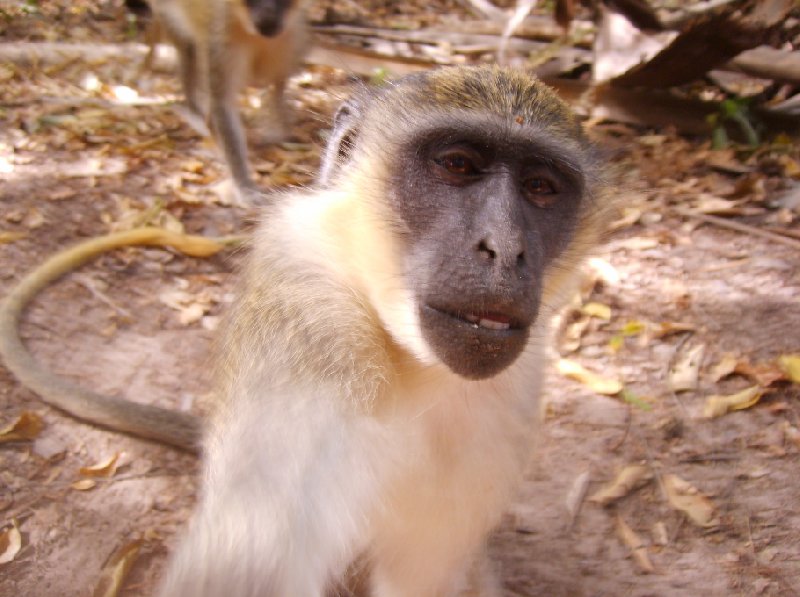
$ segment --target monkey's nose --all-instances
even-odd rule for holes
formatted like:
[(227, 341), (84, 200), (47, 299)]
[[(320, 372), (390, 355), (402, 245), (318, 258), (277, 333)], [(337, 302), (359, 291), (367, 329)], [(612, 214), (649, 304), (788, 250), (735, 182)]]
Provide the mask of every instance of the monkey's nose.
[(524, 249), (520, 247), (521, 243), (517, 243), (510, 239), (499, 242), (495, 241), (492, 236), (487, 236), (478, 243), (477, 250), (484, 258), (499, 265), (505, 265), (514, 266), (520, 268), (524, 267), (526, 261)]

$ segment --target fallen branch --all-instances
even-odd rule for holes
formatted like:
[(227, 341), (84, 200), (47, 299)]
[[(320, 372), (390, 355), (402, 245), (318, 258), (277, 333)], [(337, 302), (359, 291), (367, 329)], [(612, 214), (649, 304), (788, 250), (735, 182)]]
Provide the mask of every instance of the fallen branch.
[(697, 220), (720, 227), (767, 239), (767, 240), (789, 246), (800, 251), (800, 241), (765, 230), (739, 222), (705, 214), (696, 213), (686, 209), (674, 209), (679, 215)]
[[(147, 45), (136, 43), (114, 44), (99, 44), (52, 42), (10, 42), (0, 44), (0, 63), (4, 62), (27, 68), (60, 64), (70, 61), (114, 61), (119, 62), (143, 60), (148, 50)], [(412, 57), (396, 57), (336, 44), (316, 43), (306, 59), (307, 63), (329, 66), (352, 71), (361, 74), (371, 74), (377, 68), (385, 68), (398, 76), (434, 67), (436, 63), (428, 59)]]
[[(648, 89), (626, 89), (603, 85), (591, 90), (590, 101), (578, 105), (590, 89), (589, 84), (578, 81), (555, 78), (544, 78), (545, 82), (554, 87), (565, 100), (576, 106), (583, 115), (596, 120), (604, 120), (648, 127), (673, 127), (682, 134), (711, 135), (711, 128), (707, 120), (707, 116), (720, 112), (719, 103), (679, 97), (662, 90)], [(757, 107), (753, 111), (754, 116), (764, 125), (768, 134), (782, 133), (792, 136), (800, 135), (800, 119)], [(736, 136), (735, 129), (730, 132)]]
[(744, 52), (727, 64), (724, 68), (741, 72), (751, 76), (793, 83), (800, 83), (800, 51), (784, 51), (765, 46)]
[(709, 71), (731, 60), (742, 52), (759, 46), (767, 42), (773, 29), (780, 27), (794, 5), (794, 0), (750, 0), (729, 3), (721, 9), (702, 16), (692, 23), (666, 47), (647, 62), (636, 66), (611, 81), (613, 85), (621, 87), (642, 87), (665, 88), (690, 82), (699, 78)]
[(306, 62), (310, 64), (321, 65), (342, 69), (364, 75), (370, 75), (377, 69), (384, 69), (389, 71), (394, 75), (400, 76), (432, 68), (437, 65), (433, 61), (424, 59), (405, 57), (391, 57), (366, 50), (362, 50), (340, 45), (318, 43), (311, 50), (306, 58)]
[(142, 58), (146, 55), (148, 49), (146, 45), (138, 43), (106, 44), (51, 42), (8, 42), (0, 44), (0, 62), (12, 63), (17, 66), (30, 67), (61, 64), (66, 62), (79, 60), (88, 61), (120, 61), (125, 62)]

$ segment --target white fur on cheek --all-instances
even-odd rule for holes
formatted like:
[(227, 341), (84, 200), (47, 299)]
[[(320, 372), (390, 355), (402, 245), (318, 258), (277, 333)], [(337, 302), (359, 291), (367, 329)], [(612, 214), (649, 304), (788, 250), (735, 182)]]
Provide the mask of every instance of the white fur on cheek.
[(378, 305), (379, 317), (392, 338), (423, 363), (429, 365), (439, 362), (430, 347), (423, 339), (417, 303), (408, 289), (390, 289), (382, 288), (376, 290), (371, 297), (373, 305)]

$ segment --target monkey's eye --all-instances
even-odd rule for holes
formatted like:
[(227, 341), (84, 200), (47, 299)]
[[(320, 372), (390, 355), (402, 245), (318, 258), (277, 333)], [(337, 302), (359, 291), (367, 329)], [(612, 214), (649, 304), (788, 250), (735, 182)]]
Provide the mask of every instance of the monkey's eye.
[(529, 201), (538, 207), (543, 208), (553, 207), (557, 199), (557, 191), (555, 186), (549, 179), (535, 176), (525, 180), (523, 184), (523, 190)]
[(477, 175), (480, 173), (480, 158), (468, 150), (460, 148), (450, 148), (433, 156), (433, 160), (442, 175), (447, 179), (455, 183), (460, 182)]

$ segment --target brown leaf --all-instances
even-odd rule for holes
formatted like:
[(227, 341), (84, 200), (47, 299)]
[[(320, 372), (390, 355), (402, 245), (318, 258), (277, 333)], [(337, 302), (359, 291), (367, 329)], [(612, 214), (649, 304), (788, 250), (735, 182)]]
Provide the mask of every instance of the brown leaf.
[(653, 477), (650, 468), (644, 465), (628, 465), (621, 470), (615, 479), (604, 486), (588, 499), (591, 502), (606, 506), (648, 483)]
[(653, 525), (652, 531), (653, 541), (654, 544), (660, 546), (665, 546), (669, 544), (669, 535), (666, 526), (663, 521), (659, 521)]
[(728, 353), (722, 356), (722, 358), (719, 363), (712, 368), (709, 374), (710, 377), (713, 382), (718, 382), (722, 379), (734, 373), (739, 362), (739, 359), (734, 354)]
[(617, 517), (617, 531), (620, 538), (625, 545), (629, 548), (634, 559), (644, 573), (654, 573), (655, 569), (649, 558), (646, 545), (627, 523), (623, 519), (619, 514)]
[(0, 430), (0, 443), (16, 441), (25, 441), (35, 439), (40, 433), (44, 426), (44, 423), (40, 416), (33, 412), (27, 411), (23, 411), (15, 422)]
[(584, 471), (576, 477), (566, 497), (566, 507), (573, 519), (576, 517), (580, 510), (590, 481), (590, 475), (589, 471)]
[(662, 338), (673, 334), (687, 332), (692, 332), (697, 329), (695, 325), (689, 323), (673, 322), (660, 322), (654, 330), (654, 336), (657, 338)]
[(609, 261), (596, 257), (592, 257), (587, 261), (587, 265), (592, 274), (594, 279), (592, 283), (592, 288), (598, 280), (602, 281), (604, 285), (614, 288), (620, 284), (621, 279), (621, 275)]
[(699, 375), (699, 371), (705, 349), (704, 345), (700, 344), (689, 349), (678, 358), (669, 373), (668, 381), (671, 389), (676, 392), (692, 390), (697, 387)]
[(96, 464), (85, 467), (81, 467), (79, 470), (79, 474), (91, 477), (108, 477), (113, 476), (117, 468), (117, 463), (121, 453), (115, 453), (115, 454)]
[(778, 363), (790, 382), (797, 384), (800, 384), (800, 354), (787, 354), (779, 356)]
[(761, 363), (753, 365), (745, 361), (741, 361), (736, 365), (735, 373), (751, 378), (763, 387), (768, 387), (775, 383), (786, 379), (786, 375), (777, 362), (771, 362)]
[(119, 594), (130, 571), (137, 558), (144, 541), (140, 539), (131, 542), (118, 549), (109, 559), (101, 572), (100, 580), (98, 582), (93, 593), (93, 597), (115, 597)]
[(617, 395), (623, 388), (623, 384), (617, 379), (603, 377), (588, 370), (578, 363), (567, 359), (560, 359), (557, 364), (558, 371), (564, 376), (578, 381), (586, 386), (596, 393), (604, 395)]
[(663, 476), (662, 480), (669, 504), (675, 509), (685, 513), (693, 523), (706, 528), (717, 526), (719, 521), (716, 515), (716, 509), (713, 503), (693, 486), (676, 475), (668, 474)]
[(749, 408), (757, 403), (764, 393), (764, 389), (759, 386), (753, 386), (731, 395), (713, 395), (708, 397), (704, 407), (703, 416), (707, 418), (715, 418), (723, 415), (735, 410), (741, 410)]
[(562, 335), (561, 342), (561, 347), (564, 352), (575, 352), (581, 345), (581, 340), (591, 321), (590, 317), (580, 317), (580, 318), (566, 326)]
[(72, 483), (71, 486), (74, 489), (80, 491), (87, 491), (92, 489), (96, 487), (97, 483), (94, 479), (82, 479)]
[(13, 561), (21, 549), (22, 543), (22, 538), (16, 520), (13, 520), (11, 527), (4, 531), (0, 532), (0, 564), (4, 564)]
[(45, 222), (44, 216), (40, 210), (34, 207), (30, 209), (23, 222), (25, 226), (31, 229), (35, 229), (41, 227)]
[(0, 231), (0, 244), (9, 244), (26, 237), (27, 233), (22, 232), (8, 231)]
[(720, 198), (705, 194), (702, 194), (698, 202), (693, 211), (702, 214), (725, 216), (756, 215), (765, 212), (762, 208), (743, 206), (740, 201), (733, 201)]
[(607, 321), (611, 320), (611, 308), (607, 305), (596, 302), (589, 302), (582, 306), (580, 310), (582, 314)]

